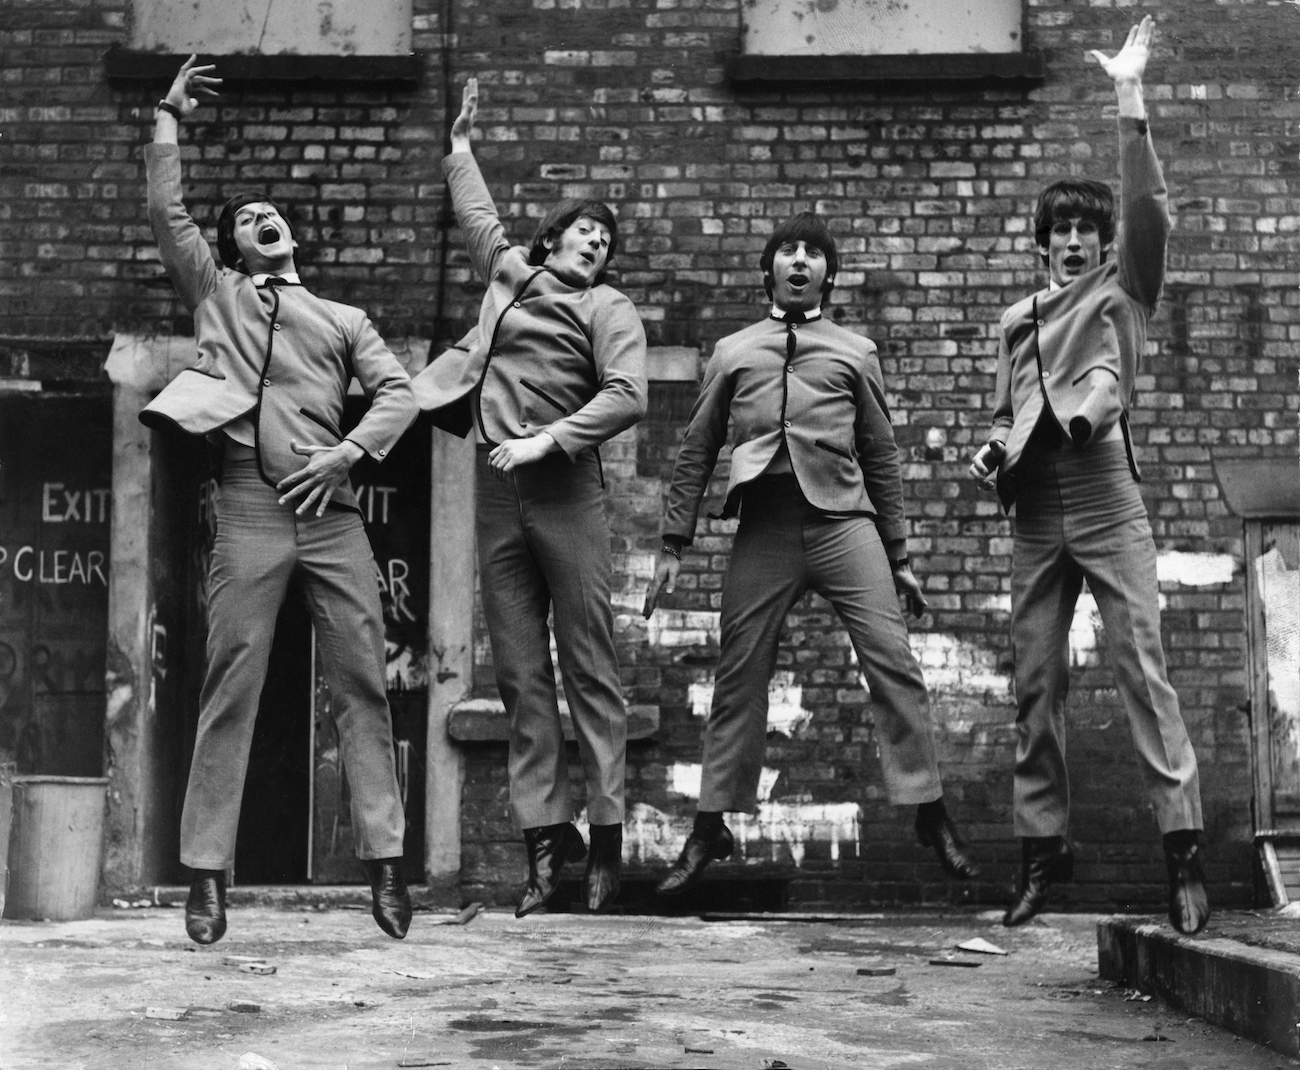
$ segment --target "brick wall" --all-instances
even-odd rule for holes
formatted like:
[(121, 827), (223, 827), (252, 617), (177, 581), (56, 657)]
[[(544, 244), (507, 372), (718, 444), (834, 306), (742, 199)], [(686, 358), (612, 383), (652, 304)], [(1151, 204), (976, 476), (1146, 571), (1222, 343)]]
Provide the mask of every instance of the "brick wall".
[[(1029, 3), (1025, 46), (1048, 57), (1044, 85), (796, 86), (739, 89), (725, 82), (722, 63), (739, 47), (740, 0), (483, 0), (445, 4), (416, 0), (416, 47), (426, 52), (426, 78), (417, 88), (243, 86), (186, 131), (188, 199), (202, 220), (234, 189), (258, 184), (291, 205), (309, 282), (327, 296), (364, 305), (386, 334), (451, 337), (472, 320), (481, 291), (455, 238), (443, 249), (443, 82), (478, 74), (482, 88), (480, 157), (514, 238), (523, 241), (548, 202), (575, 193), (609, 199), (625, 224), (617, 283), (639, 305), (653, 344), (709, 347), (763, 313), (756, 258), (775, 220), (811, 205), (831, 219), (842, 259), (832, 316), (878, 340), (904, 460), (914, 559), (933, 606), (913, 635), (933, 691), (948, 795), (987, 866), (975, 898), (1001, 900), (1017, 853), (1010, 831), (1011, 704), (1007, 637), (1009, 530), (992, 501), (963, 478), (967, 456), (988, 425), (999, 311), (1042, 282), (1027, 217), (1036, 190), (1065, 173), (1114, 178), (1113, 92), (1084, 50), (1117, 48), (1128, 25), (1149, 10), (1161, 32), (1145, 90), (1176, 216), (1165, 301), (1153, 327), (1132, 417), (1146, 500), (1166, 566), (1164, 632), (1171, 673), (1200, 757), (1215, 897), (1240, 903), (1250, 898), (1250, 806), (1240, 522), (1227, 515), (1210, 467), (1213, 457), (1295, 455), (1300, 304), (1300, 62), (1291, 46), (1300, 18), (1293, 5), (1269, 2)], [(0, 373), (40, 377), (59, 351), (63, 376), (95, 377), (94, 347), (119, 329), (185, 333), (191, 328), (160, 271), (144, 219), (141, 150), (161, 86), (107, 85), (99, 54), (126, 34), (124, 2), (10, 2), (0, 22)], [(765, 821), (750, 823), (750, 861), (801, 862), (792, 894), (803, 902), (934, 901), (951, 894), (881, 793), (871, 712), (848, 647), (825, 603), (810, 597), (790, 615), (780, 654), (788, 734), (772, 735), (767, 763), (778, 772)], [(636, 864), (657, 867), (694, 808), (683, 778), (698, 759), (698, 704), (712, 676), (719, 591), (732, 528), (712, 521), (702, 529), (671, 607), (647, 626), (636, 612), (657, 541), (656, 514), (693, 391), (683, 384), (655, 384), (647, 420), (606, 449), (619, 576), (617, 596), (624, 680), (631, 700), (662, 705), (660, 737), (632, 746), (628, 796), (639, 804)], [(1091, 904), (1157, 903), (1163, 894), (1157, 839), (1104, 655), (1085, 607), (1077, 622), (1070, 753), (1081, 870), (1073, 901)], [(505, 815), (502, 748), (472, 750), (466, 792), (466, 882), (478, 892), (507, 897), (521, 860)]]

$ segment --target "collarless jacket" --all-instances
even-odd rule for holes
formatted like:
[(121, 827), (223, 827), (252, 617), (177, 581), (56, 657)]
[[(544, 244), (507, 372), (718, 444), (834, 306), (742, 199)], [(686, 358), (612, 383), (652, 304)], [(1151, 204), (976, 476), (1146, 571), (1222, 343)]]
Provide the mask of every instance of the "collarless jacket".
[(674, 467), (663, 532), (692, 542), (702, 498), (731, 424), (731, 470), (721, 519), (737, 515), (744, 485), (761, 476), (785, 444), (800, 489), (811, 505), (827, 513), (873, 515), (883, 542), (906, 538), (900, 464), (874, 343), (820, 317), (796, 327), (795, 353), (788, 359), (786, 323), (770, 317), (719, 341), (711, 358)]
[[(180, 157), (177, 146), (146, 145), (149, 217), (164, 267), (194, 319), (198, 358), (194, 367), (184, 370), (141, 412), (141, 421), (153, 428), (173, 426), (193, 435), (209, 435), (242, 416), (253, 414), (256, 453), (262, 478), (272, 486), (303, 467), (308, 459), (291, 451), (290, 443), (331, 446), (341, 443), (344, 399), (354, 376), (371, 405), (359, 424), (346, 436), (376, 460), (383, 459), (418, 413), (408, 376), (361, 309), (320, 298), (299, 284), (258, 288), (244, 273), (220, 269), (182, 201)], [(357, 503), (350, 482), (342, 482), (330, 503), (354, 509)]]
[(645, 332), (632, 301), (606, 283), (583, 289), (570, 286), (546, 269), (528, 264), (528, 250), (510, 245), (472, 153), (452, 153), (443, 162), (457, 216), (476, 272), (487, 285), (476, 332), (432, 361), (413, 381), (419, 407), (432, 412), (434, 424), (463, 437), (476, 424), (483, 441), (492, 444), (548, 432), (571, 461), (583, 449), (593, 448), (641, 420), (647, 405)]
[(1030, 437), (1044, 412), (1079, 449), (1099, 440), (1120, 424), (1134, 478), (1140, 478), (1128, 430), (1127, 411), (1150, 320), (1158, 304), (1164, 273), (1167, 242), (1171, 227), (1165, 184), (1145, 120), (1119, 119), (1121, 191), (1117, 242), (1108, 261), (1056, 290), (1042, 290), (1010, 307), (1001, 317), (993, 428), (990, 439), (1006, 445), (998, 477), (999, 495), (1009, 511), (1017, 492), (1018, 466)]

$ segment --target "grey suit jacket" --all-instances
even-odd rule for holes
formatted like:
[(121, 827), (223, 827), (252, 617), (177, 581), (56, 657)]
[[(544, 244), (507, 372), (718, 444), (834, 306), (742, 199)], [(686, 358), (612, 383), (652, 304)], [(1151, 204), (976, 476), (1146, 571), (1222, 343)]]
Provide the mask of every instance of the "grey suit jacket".
[[(350, 382), (355, 376), (371, 405), (359, 425), (345, 436), (378, 461), (383, 459), (418, 413), (408, 375), (360, 309), (323, 299), (301, 286), (256, 287), (247, 275), (219, 268), (206, 241), (182, 204), (179, 148), (152, 144), (146, 146), (149, 216), (164, 266), (182, 299), (194, 316), (198, 360), (193, 368), (183, 370), (139, 415), (148, 427), (176, 427), (190, 434), (206, 435), (253, 412), (259, 465), (263, 479), (272, 485), (305, 466), (306, 458), (291, 451), (290, 443), (333, 446), (341, 442), (344, 400)], [(332, 504), (355, 508), (357, 501), (346, 480), (333, 495)]]
[(731, 471), (722, 518), (737, 515), (744, 485), (763, 474), (784, 443), (802, 493), (813, 506), (830, 513), (873, 514), (883, 542), (906, 538), (900, 466), (874, 343), (821, 318), (798, 327), (795, 357), (787, 360), (786, 325), (771, 317), (719, 341), (711, 358), (674, 467), (662, 532), (692, 542), (701, 501), (731, 423)]

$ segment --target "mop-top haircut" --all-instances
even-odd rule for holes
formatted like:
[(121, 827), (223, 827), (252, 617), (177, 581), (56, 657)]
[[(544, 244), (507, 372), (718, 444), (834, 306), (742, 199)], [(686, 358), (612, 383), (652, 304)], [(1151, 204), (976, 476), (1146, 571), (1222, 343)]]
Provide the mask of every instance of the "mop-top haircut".
[(826, 279), (823, 284), (821, 297), (823, 303), (832, 290), (838, 267), (838, 257), (835, 242), (825, 222), (813, 212), (802, 212), (778, 224), (768, 241), (760, 258), (760, 266), (768, 299), (773, 299), (773, 265), (776, 252), (782, 245), (804, 241), (807, 247), (819, 249), (825, 258), (827, 267)]
[(592, 284), (598, 285), (604, 282), (607, 267), (614, 258), (618, 245), (618, 223), (612, 211), (604, 202), (587, 199), (566, 199), (552, 207), (538, 225), (532, 240), (529, 255), (529, 264), (536, 266), (542, 266), (551, 251), (544, 242), (548, 239), (554, 244), (569, 226), (584, 215), (604, 227), (609, 231), (609, 243), (605, 266)]
[[(1106, 258), (1106, 248), (1113, 242), (1115, 234), (1114, 196), (1110, 187), (1104, 183), (1080, 179), (1063, 179), (1048, 186), (1039, 195), (1034, 214), (1035, 240), (1040, 249), (1049, 248), (1052, 226), (1059, 220), (1069, 220), (1077, 217), (1092, 222), (1097, 226), (1103, 251), (1102, 260)], [(1048, 262), (1045, 253), (1042, 260)]]
[(292, 225), (284, 209), (272, 199), (259, 193), (247, 192), (234, 195), (226, 202), (219, 215), (217, 223), (217, 249), (223, 264), (227, 268), (248, 272), (240, 265), (241, 256), (236, 243), (234, 235), (236, 213), (240, 208), (253, 203), (263, 203), (271, 205), (278, 213), (290, 230), (290, 239), (293, 240)]

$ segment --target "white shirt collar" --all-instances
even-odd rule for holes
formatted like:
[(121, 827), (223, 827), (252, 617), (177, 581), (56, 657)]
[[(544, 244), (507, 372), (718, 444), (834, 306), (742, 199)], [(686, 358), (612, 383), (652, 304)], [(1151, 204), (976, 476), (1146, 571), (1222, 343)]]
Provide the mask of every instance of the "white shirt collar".
[[(812, 320), (820, 318), (822, 314), (820, 306), (807, 310), (802, 313), (806, 320)], [(785, 320), (786, 316), (786, 311), (773, 304), (771, 312), (771, 317), (779, 320)]]
[[(285, 272), (279, 273), (278, 277), (289, 283), (301, 285), (301, 281), (298, 272)], [(272, 273), (261, 272), (251, 275), (250, 277), (255, 286), (262, 286), (268, 279), (272, 277)]]

